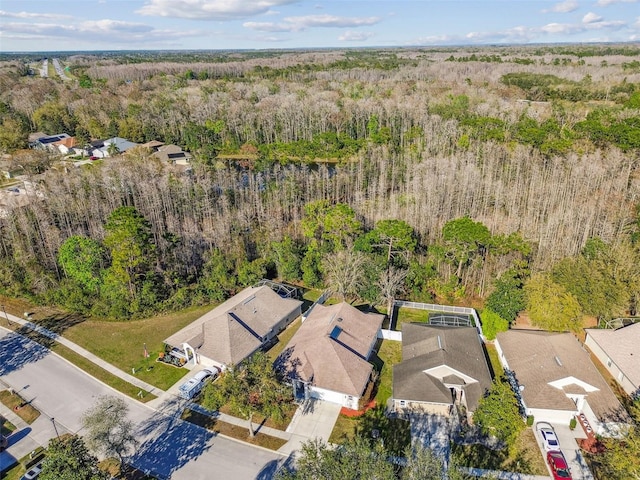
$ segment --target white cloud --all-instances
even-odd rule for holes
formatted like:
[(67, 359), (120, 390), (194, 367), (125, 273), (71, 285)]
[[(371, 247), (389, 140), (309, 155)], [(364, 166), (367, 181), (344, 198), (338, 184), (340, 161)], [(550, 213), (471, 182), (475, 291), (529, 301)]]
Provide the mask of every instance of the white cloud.
[(143, 7), (135, 12), (139, 14), (149, 16), (172, 17), (201, 20), (234, 20), (267, 13), (274, 7), (298, 2), (300, 0), (149, 0)]
[(338, 40), (343, 41), (354, 41), (354, 42), (366, 40), (370, 38), (374, 35), (372, 32), (363, 32), (347, 31), (338, 37)]
[(602, 17), (592, 12), (589, 12), (583, 17), (582, 22), (586, 24), (588, 23), (599, 22), (602, 20)]
[(307, 15), (309, 16), (289, 17), (284, 18), (282, 22), (247, 22), (243, 23), (244, 27), (260, 31), (269, 32), (296, 32), (305, 30), (309, 28), (323, 27), (330, 28), (353, 28), (373, 25), (381, 21), (380, 17), (341, 17), (329, 15)]
[(617, 3), (637, 3), (638, 0), (598, 0), (596, 5), (602, 6), (606, 6), (611, 5)]
[(543, 10), (543, 13), (555, 12), (556, 13), (567, 13), (572, 12), (578, 9), (580, 4), (575, 0), (565, 0), (565, 1), (555, 4), (551, 9), (547, 9)]
[(185, 33), (171, 30), (158, 30), (148, 25), (131, 22), (103, 19), (99, 20), (60, 24), (44, 23), (7, 23), (3, 25), (3, 34), (8, 37), (15, 38), (22, 38), (39, 39), (45, 42), (63, 39), (72, 41), (81, 38), (89, 38), (94, 42), (108, 44), (146, 44), (161, 43), (166, 44), (169, 39), (199, 35), (203, 32), (190, 31)]
[(0, 17), (10, 18), (25, 19), (63, 20), (74, 18), (70, 15), (56, 14), (42, 13), (18, 12), (9, 12), (0, 10)]

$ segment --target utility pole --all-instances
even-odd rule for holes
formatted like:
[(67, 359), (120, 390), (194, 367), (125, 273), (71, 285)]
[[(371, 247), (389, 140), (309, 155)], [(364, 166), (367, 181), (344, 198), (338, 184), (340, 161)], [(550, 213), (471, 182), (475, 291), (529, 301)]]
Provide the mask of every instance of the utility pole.
[(51, 417), (51, 422), (52, 422), (57, 439), (61, 438), (59, 436), (59, 435), (56, 424), (55, 423), (55, 418), (53, 417)]

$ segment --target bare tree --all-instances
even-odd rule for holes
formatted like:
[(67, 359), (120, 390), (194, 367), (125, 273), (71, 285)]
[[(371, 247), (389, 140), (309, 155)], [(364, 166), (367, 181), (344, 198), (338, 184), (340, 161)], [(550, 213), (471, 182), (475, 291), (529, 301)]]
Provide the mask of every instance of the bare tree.
[(348, 298), (357, 298), (359, 290), (365, 281), (364, 268), (367, 259), (363, 253), (349, 250), (343, 250), (336, 253), (326, 255), (322, 264), (326, 282), (331, 290), (345, 301)]

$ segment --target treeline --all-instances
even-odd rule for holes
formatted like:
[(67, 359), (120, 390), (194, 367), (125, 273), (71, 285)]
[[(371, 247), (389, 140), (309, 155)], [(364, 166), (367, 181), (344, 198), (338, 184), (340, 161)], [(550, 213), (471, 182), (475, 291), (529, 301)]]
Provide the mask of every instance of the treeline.
[[(395, 52), (306, 52), (228, 60), (219, 64), (238, 73), (199, 80), (196, 64), (117, 64), (117, 58), (108, 58), (104, 65), (88, 66), (91, 56), (79, 58), (78, 85), (22, 76), (8, 67), (0, 73), (0, 148), (8, 152), (25, 145), (29, 131), (74, 134), (79, 141), (118, 136), (140, 143), (153, 139), (178, 144), (194, 154), (193, 171), (187, 176), (154, 160), (142, 149), (85, 169), (51, 169), (57, 159), (31, 151), (15, 152), (9, 161), (25, 170), (39, 191), (23, 207), (9, 209), (0, 230), (3, 291), (59, 303), (78, 310), (123, 317), (219, 298), (264, 275), (312, 285), (331, 285), (344, 264), (367, 274), (343, 294), (379, 301), (393, 294), (419, 299), (488, 295), (497, 288), (494, 282), (509, 270), (521, 293), (532, 272), (548, 271), (561, 260), (581, 254), (590, 238), (600, 238), (614, 253), (635, 223), (640, 92), (632, 77), (610, 79), (609, 71), (622, 72), (622, 65), (596, 66), (510, 65), (479, 62), (441, 63), (452, 51), (402, 50)], [(137, 266), (113, 268), (119, 253), (110, 246), (112, 216), (122, 207), (132, 207), (154, 250)], [(92, 287), (72, 275), (60, 257), (71, 237), (78, 247), (89, 241), (94, 258)], [(358, 225), (353, 234), (339, 244), (318, 234), (306, 234), (310, 207), (328, 218)], [(404, 222), (416, 244), (410, 250), (387, 255), (375, 245), (384, 244), (380, 221)], [(573, 102), (561, 96), (546, 104), (522, 102), (532, 91), (563, 90), (567, 85), (610, 94), (608, 99)], [(622, 299), (597, 309), (580, 304), (579, 312), (623, 312), (631, 305), (636, 281), (625, 277)], [(468, 247), (447, 243), (450, 222), (478, 233)], [(548, 278), (536, 278), (545, 289), (555, 288)], [(136, 70), (140, 80), (121, 81)], [(235, 157), (242, 159), (242, 167), (226, 159)], [(98, 76), (112, 69), (117, 75)], [(635, 243), (628, 253), (635, 259)], [(365, 238), (378, 238), (367, 246)]]

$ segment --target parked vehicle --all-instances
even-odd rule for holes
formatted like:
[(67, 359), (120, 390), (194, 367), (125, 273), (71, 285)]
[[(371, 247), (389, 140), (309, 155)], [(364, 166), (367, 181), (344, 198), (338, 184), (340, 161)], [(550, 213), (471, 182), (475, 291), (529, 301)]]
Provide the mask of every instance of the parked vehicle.
[(42, 462), (39, 462), (25, 473), (21, 478), (21, 480), (35, 480), (40, 475), (42, 468)]
[(219, 374), (221, 370), (216, 367), (209, 367), (202, 370), (195, 375), (179, 387), (179, 393), (182, 398), (191, 399), (195, 397), (202, 389), (207, 382), (215, 379)]
[(547, 460), (549, 465), (551, 469), (554, 480), (570, 480), (571, 476), (569, 468), (565, 458), (561, 451), (547, 451)]
[(536, 424), (536, 428), (541, 438), (544, 450), (547, 451), (559, 451), (560, 447), (558, 439), (556, 434), (552, 426), (545, 422), (539, 422)]

